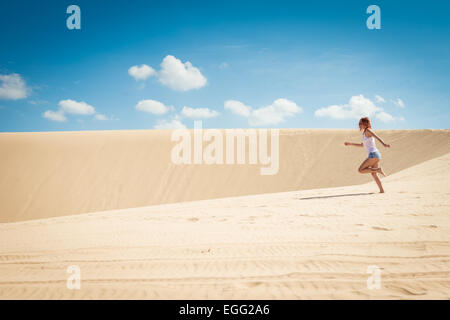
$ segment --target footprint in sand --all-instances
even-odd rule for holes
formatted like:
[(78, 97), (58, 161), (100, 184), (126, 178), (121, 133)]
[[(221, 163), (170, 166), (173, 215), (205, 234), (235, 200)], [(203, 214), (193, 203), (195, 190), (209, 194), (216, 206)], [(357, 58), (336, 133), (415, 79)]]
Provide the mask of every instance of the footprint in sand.
[(392, 229), (385, 228), (376, 226), (372, 226), (372, 229), (376, 230), (385, 231), (391, 231)]
[(263, 282), (261, 281), (250, 281), (252, 282), (248, 282), (247, 281), (246, 286), (250, 287), (250, 288), (259, 286), (263, 284)]
[(407, 295), (412, 295), (417, 296), (422, 295), (426, 295), (426, 290), (422, 292), (415, 292), (411, 290), (404, 288), (398, 288), (398, 292), (399, 291)]

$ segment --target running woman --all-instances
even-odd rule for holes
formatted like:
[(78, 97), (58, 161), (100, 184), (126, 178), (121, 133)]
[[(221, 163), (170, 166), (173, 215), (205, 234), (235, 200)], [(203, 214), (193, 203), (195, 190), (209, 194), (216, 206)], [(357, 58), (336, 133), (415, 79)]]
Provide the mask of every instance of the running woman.
[(390, 145), (386, 143), (371, 130), (371, 124), (368, 116), (360, 119), (359, 123), (359, 127), (360, 131), (363, 131), (362, 138), (363, 143), (353, 143), (347, 142), (343, 143), (347, 146), (365, 147), (368, 155), (367, 159), (363, 161), (358, 170), (358, 172), (363, 174), (370, 173), (380, 189), (380, 193), (385, 193), (377, 173), (379, 173), (385, 176), (385, 174), (381, 167), (379, 167), (379, 162), (381, 159), (381, 155), (376, 146), (375, 142), (375, 138), (385, 147), (390, 147)]

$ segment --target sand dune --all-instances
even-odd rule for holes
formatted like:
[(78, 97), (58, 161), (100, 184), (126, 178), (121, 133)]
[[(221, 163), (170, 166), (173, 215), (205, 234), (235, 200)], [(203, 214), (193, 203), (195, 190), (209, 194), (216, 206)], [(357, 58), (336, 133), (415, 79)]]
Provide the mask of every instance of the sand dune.
[[(292, 299), (326, 298), (357, 299), (411, 299), (450, 299), (450, 153), (383, 178), (387, 194), (378, 194), (374, 182), (358, 185), (159, 205), (140, 208), (91, 213), (21, 222), (0, 224), (0, 299), (114, 298), (123, 299), (141, 298), (156, 299)], [(382, 132), (383, 136), (393, 144), (392, 153), (386, 152), (386, 167), (388, 172), (437, 154), (448, 146), (448, 132), (425, 132), (409, 135), (404, 132)], [(356, 153), (348, 157), (336, 145), (349, 133), (339, 132), (325, 138), (318, 132), (313, 140), (319, 144), (315, 150), (332, 166), (354, 171)], [(349, 183), (353, 177), (346, 177), (338, 170), (334, 172), (338, 180), (320, 173), (323, 159), (315, 165), (302, 152), (306, 147), (300, 141), (307, 141), (303, 136), (313, 133), (287, 131), (284, 137), (285, 141), (299, 141), (289, 152), (295, 153), (300, 163), (307, 163), (310, 168), (314, 167), (322, 183)], [(36, 138), (36, 151), (42, 149), (41, 141), (47, 139), (53, 154), (55, 145), (62, 149), (58, 157), (60, 165), (48, 171), (42, 185), (54, 183), (55, 170), (63, 170), (65, 157), (70, 158), (58, 135), (43, 135)], [(81, 270), (81, 290), (66, 289), (67, 268), (76, 264)], [(381, 289), (367, 289), (367, 267), (377, 265), (381, 271)], [(102, 141), (91, 141), (101, 159), (106, 162), (111, 135), (106, 133)], [(308, 177), (301, 167), (294, 170), (298, 175), (279, 187), (288, 188), (303, 183), (299, 177)], [(332, 164), (327, 148), (336, 150), (351, 164)], [(410, 152), (412, 157), (398, 159), (393, 156), (396, 148)], [(72, 155), (81, 163), (85, 156), (96, 163), (102, 175), (101, 165), (81, 151)], [(78, 167), (83, 173), (77, 181), (81, 186), (85, 175), (92, 172), (88, 165)], [(29, 207), (39, 208), (32, 198), (46, 195), (37, 190), (31, 195)], [(143, 132), (132, 135), (146, 141), (151, 134)], [(31, 136), (20, 135), (14, 138), (30, 144)], [(129, 161), (131, 157), (123, 155), (117, 162)], [(264, 183), (264, 188), (249, 190), (257, 193), (270, 187)], [(285, 166), (295, 169), (294, 163), (286, 160)], [(120, 192), (109, 189), (97, 192)], [(3, 135), (2, 149), (7, 139)], [(314, 183), (311, 177), (305, 185)], [(86, 195), (80, 191), (74, 197)], [(427, 154), (417, 155), (418, 149)], [(45, 157), (53, 164), (58, 161)], [(111, 182), (119, 178), (111, 176)]]
[[(356, 130), (293, 130), (281, 130), (280, 143), (279, 173), (273, 176), (260, 176), (260, 165), (174, 165), (170, 159), (171, 148), (176, 144), (170, 140), (170, 131), (161, 130), (33, 133), (0, 133), (0, 222), (11, 222), (107, 210), (146, 206), (156, 204), (226, 197), (352, 185), (370, 181), (371, 177), (358, 174), (356, 169), (365, 157), (364, 149), (343, 146), (345, 140), (360, 142), (361, 134)], [(450, 152), (450, 130), (416, 130), (386, 131), (379, 130), (379, 134), (392, 145), (391, 149), (380, 148), (383, 155), (383, 165), (388, 173), (393, 173)]]

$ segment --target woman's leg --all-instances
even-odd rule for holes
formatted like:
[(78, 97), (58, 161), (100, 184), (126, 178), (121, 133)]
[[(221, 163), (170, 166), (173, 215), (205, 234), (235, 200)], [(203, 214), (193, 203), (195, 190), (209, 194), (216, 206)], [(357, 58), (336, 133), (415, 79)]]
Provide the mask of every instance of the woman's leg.
[(382, 173), (381, 168), (375, 167), (373, 166), (378, 163), (379, 159), (377, 158), (367, 158), (360, 166), (358, 170), (358, 172), (363, 174), (368, 173)]
[[(384, 193), (384, 188), (383, 190), (382, 184), (376, 172), (372, 172), (371, 174), (373, 178), (378, 186), (380, 190), (380, 193)], [(373, 168), (378, 168), (378, 163), (379, 162), (375, 163), (372, 167)]]

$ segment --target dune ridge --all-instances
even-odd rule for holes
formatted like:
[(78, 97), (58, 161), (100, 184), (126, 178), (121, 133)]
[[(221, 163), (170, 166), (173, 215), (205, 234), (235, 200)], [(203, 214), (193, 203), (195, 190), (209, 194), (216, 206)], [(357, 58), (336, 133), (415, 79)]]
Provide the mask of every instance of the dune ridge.
[[(0, 299), (329, 299), (450, 299), (450, 157), (449, 153), (383, 178), (387, 194), (378, 194), (374, 183), (349, 186), (196, 201), (58, 217), (0, 224)], [(81, 269), (81, 290), (69, 290), (66, 286), (67, 277), (66, 268), (75, 264)], [(367, 267), (376, 265), (381, 271), (381, 288), (372, 290), (367, 287)]]
[[(248, 195), (353, 185), (370, 181), (370, 176), (357, 174), (356, 169), (366, 156), (363, 148), (345, 147), (343, 141), (361, 142), (361, 133), (356, 130), (310, 129), (280, 129), (279, 173), (272, 176), (260, 176), (260, 165), (174, 165), (170, 159), (171, 148), (177, 143), (170, 141), (171, 132), (166, 130), (58, 132), (26, 133), (0, 133), (0, 222), (12, 222), (100, 211), (188, 201)], [(383, 168), (391, 174), (450, 152), (450, 130), (378, 130), (383, 139), (392, 145), (391, 149), (379, 148), (383, 156)]]

